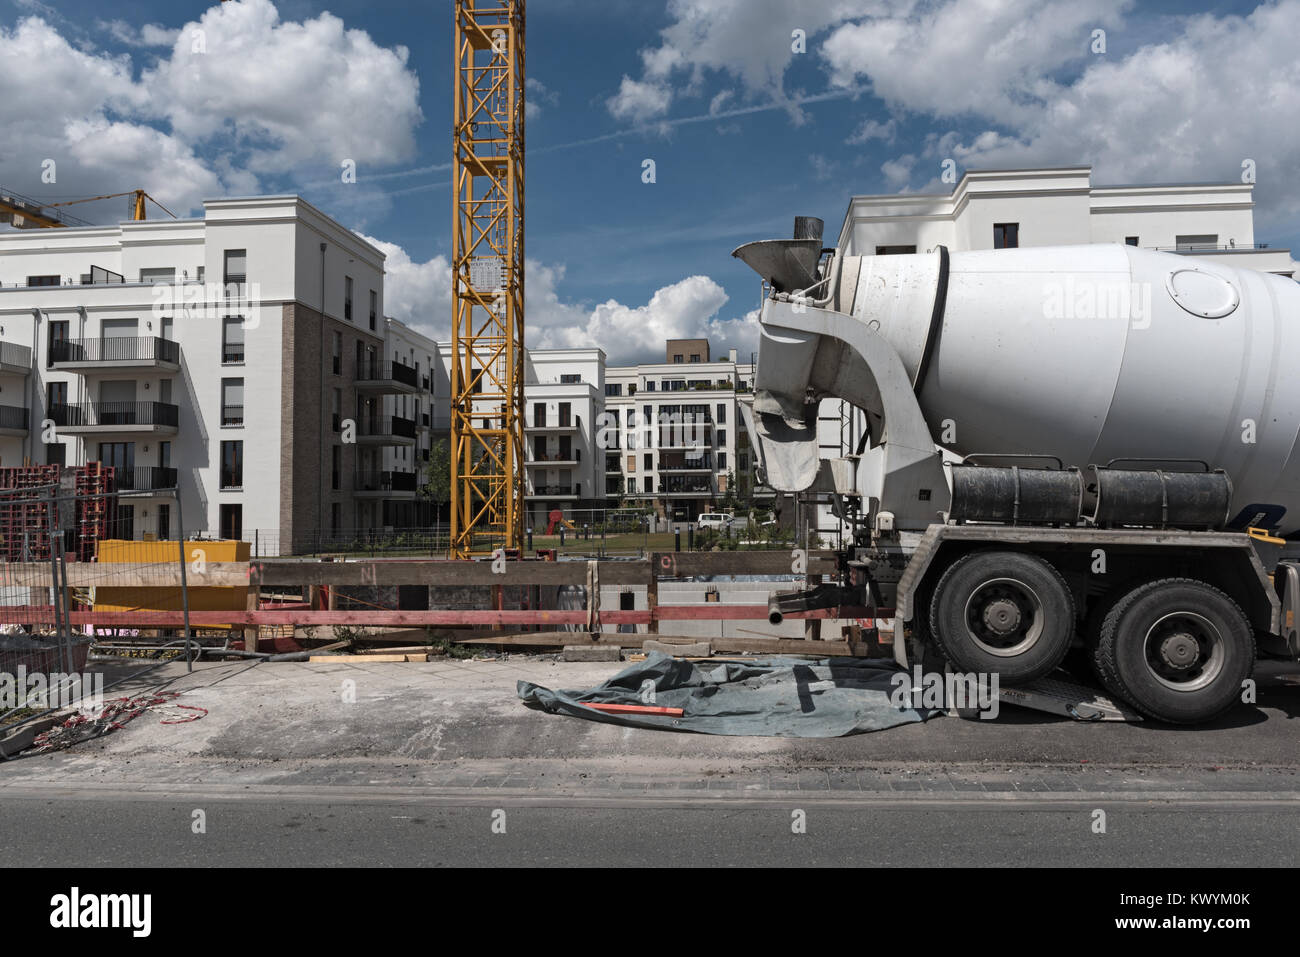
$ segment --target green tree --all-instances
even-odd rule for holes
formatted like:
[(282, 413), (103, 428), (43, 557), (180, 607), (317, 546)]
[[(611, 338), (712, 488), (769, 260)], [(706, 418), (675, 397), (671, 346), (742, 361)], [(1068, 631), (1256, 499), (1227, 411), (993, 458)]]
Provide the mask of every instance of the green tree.
[(420, 493), (423, 497), (441, 507), (450, 502), (451, 494), (450, 453), (448, 440), (438, 439), (431, 444), (429, 458), (423, 469)]

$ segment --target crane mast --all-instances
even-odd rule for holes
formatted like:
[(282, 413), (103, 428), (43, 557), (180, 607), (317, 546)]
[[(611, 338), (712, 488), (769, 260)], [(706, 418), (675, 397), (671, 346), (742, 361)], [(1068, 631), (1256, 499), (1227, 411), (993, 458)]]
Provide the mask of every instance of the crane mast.
[(523, 536), (524, 456), (524, 233), (525, 29), (524, 0), (455, 0), (453, 283), (453, 314), (451, 378), (451, 545), (452, 557), (467, 558), (499, 548), (519, 549)]

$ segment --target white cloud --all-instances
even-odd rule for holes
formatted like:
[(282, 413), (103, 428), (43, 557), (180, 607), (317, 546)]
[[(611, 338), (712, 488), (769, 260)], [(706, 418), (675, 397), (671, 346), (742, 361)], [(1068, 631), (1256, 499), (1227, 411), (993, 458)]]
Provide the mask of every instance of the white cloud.
[[(709, 337), (715, 350), (734, 348), (747, 355), (758, 347), (758, 318), (756, 310), (740, 318), (721, 319), (720, 312), (729, 300), (721, 286), (707, 276), (692, 276), (658, 290), (645, 305), (629, 306), (612, 298), (593, 307), (564, 300), (560, 291), (566, 272), (564, 264), (545, 264), (531, 259), (527, 261), (525, 317), (527, 346), (534, 349), (600, 346), (613, 364), (661, 360), (664, 340), (671, 338)], [(405, 249), (394, 243), (363, 235), (364, 239), (386, 253), (385, 312), (434, 339), (445, 341), (451, 337), (451, 271), (448, 259), (440, 255), (423, 262), (413, 261)]]
[(132, 58), (73, 43), (47, 19), (29, 16), (11, 28), (0, 27), (0, 126), (5, 132), (5, 186), (39, 197), (55, 191), (41, 180), (42, 161), (55, 159), (59, 195), (91, 195), (142, 186), (181, 216), (194, 210), (203, 199), (222, 194), (260, 192), (262, 177), (335, 170), (344, 158), (374, 167), (404, 160), (415, 152), (414, 128), (419, 124), (418, 82), (405, 48), (381, 49), (364, 31), (346, 30), (341, 20), (328, 14), (300, 23), (282, 22), (271, 0), (237, 0), (212, 7), (197, 21), (176, 30), (149, 24), (137, 30), (118, 20), (102, 27), (118, 43), (161, 50), (161, 58), (137, 76)]
[(623, 75), (618, 93), (607, 100), (607, 108), (615, 119), (641, 124), (662, 116), (666, 113), (672, 100), (672, 91), (666, 84), (654, 82), (642, 82)]
[(176, 43), (180, 31), (176, 29), (169, 29), (156, 24), (148, 24), (138, 28), (121, 19), (106, 22), (101, 20), (96, 23), (97, 28), (106, 32), (116, 40), (127, 46), (147, 48), (171, 47)]
[(537, 118), (543, 111), (544, 106), (559, 104), (559, 95), (535, 77), (529, 76), (526, 80), (526, 119), (531, 120)]
[(878, 139), (888, 142), (892, 142), (896, 134), (896, 124), (893, 118), (883, 123), (873, 119), (866, 119), (859, 126), (846, 140), (847, 145), (862, 145), (873, 139)]
[(418, 78), (408, 67), (409, 51), (403, 46), (388, 49), (378, 46), (364, 30), (346, 29), (343, 21), (327, 12), (304, 22), (282, 22), (272, 0), (238, 0), (210, 8), (197, 22), (184, 25), (168, 59), (143, 75), (140, 84), (150, 92), (151, 106), (167, 119), (176, 133), (194, 141), (217, 141), (247, 150), (247, 168), (262, 174), (311, 163), (336, 167), (345, 159), (380, 165), (408, 159), (415, 153), (414, 128), (423, 120), (418, 104)]

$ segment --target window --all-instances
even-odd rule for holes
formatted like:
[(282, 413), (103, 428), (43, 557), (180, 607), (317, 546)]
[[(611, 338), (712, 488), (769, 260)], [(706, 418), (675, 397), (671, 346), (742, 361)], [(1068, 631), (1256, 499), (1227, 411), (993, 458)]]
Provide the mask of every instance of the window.
[(242, 540), (242, 504), (221, 504), (219, 514), (221, 537), (230, 540)]
[(331, 504), (331, 531), (335, 533), (339, 531), (341, 524), (341, 516), (342, 508), (341, 503), (336, 502)]
[(684, 359), (683, 354), (673, 354), (673, 363), (682, 363)]
[(718, 403), (716, 407), (717, 413), (717, 422), (720, 424), (725, 424), (727, 420), (726, 417), (726, 403)]
[(46, 396), (46, 409), (48, 412), (58, 407), (67, 406), (67, 382), (49, 382), (46, 387), (47, 391)]
[(1125, 238), (1125, 244), (1129, 246), (1137, 247), (1139, 244), (1139, 236), (1130, 236)]
[(534, 436), (534, 461), (545, 461), (547, 457), (547, 439), (543, 436)]
[(1018, 248), (1018, 223), (1005, 223), (1001, 224), (994, 224), (994, 249)]
[(581, 383), (581, 376), (578, 374), (562, 374), (560, 377), (561, 384), (577, 384)]
[(30, 287), (56, 286), (60, 285), (60, 275), (38, 275), (27, 277), (26, 285)]
[(353, 309), (353, 281), (352, 277), (345, 276), (344, 313), (345, 320), (351, 321)]
[(370, 299), (369, 318), (369, 327), (372, 331), (376, 329), (377, 315), (378, 308), (377, 305), (377, 292), (374, 290), (370, 290), (369, 295)]
[(69, 322), (65, 320), (49, 321), (47, 348), (47, 368), (51, 367), (54, 362), (65, 360), (69, 357), (66, 344), (69, 337)]
[(332, 426), (333, 432), (339, 432), (341, 428), (342, 390), (337, 388), (333, 389)]
[(170, 468), (171, 450), (172, 443), (169, 441), (159, 442), (159, 466), (163, 468)]
[(547, 419), (546, 412), (546, 404), (542, 402), (534, 402), (533, 423), (534, 427), (545, 427)]
[(718, 470), (727, 470), (727, 455), (725, 451), (719, 451), (717, 454)]
[(225, 259), (225, 271), (222, 280), (227, 296), (233, 295), (243, 299), (243, 283), (248, 281), (248, 250), (226, 250)]
[(342, 354), (343, 342), (341, 333), (337, 332), (332, 332), (332, 371), (334, 375), (342, 375), (342, 365), (341, 358)]
[(156, 536), (158, 540), (165, 541), (170, 538), (170, 506), (167, 504), (159, 504), (157, 507), (157, 531)]
[(336, 445), (331, 448), (331, 488), (337, 491), (340, 487), (342, 465), (342, 450), (341, 446)]
[(875, 249), (875, 256), (893, 255), (915, 254), (917, 250), (916, 245), (878, 245)]
[(142, 283), (155, 284), (160, 283), (171, 284), (175, 282), (175, 267), (160, 267), (158, 268), (142, 268), (140, 271), (140, 277), (139, 281)]
[(244, 362), (245, 355), (244, 346), (245, 341), (244, 328), (244, 321), (242, 317), (224, 317), (223, 322), (223, 333), (222, 360), (223, 364), (239, 364)]
[(566, 402), (559, 403), (558, 413), (559, 425), (563, 427), (568, 427), (572, 425), (571, 404)]
[(1190, 250), (1206, 248), (1216, 248), (1218, 244), (1218, 234), (1191, 234), (1176, 236), (1176, 249), (1181, 250)]
[(608, 397), (618, 397), (622, 395), (622, 383), (606, 383), (605, 388), (605, 395)]
[(717, 443), (719, 447), (726, 446), (727, 434), (725, 429), (719, 429), (717, 432)]
[(651, 453), (645, 453), (643, 456), (644, 471), (653, 471), (653, 457)]
[(134, 489), (133, 476), (135, 465), (135, 442), (100, 442), (98, 446), (99, 461), (106, 466), (110, 466), (117, 470), (116, 483), (119, 489)]
[(628, 490), (629, 494), (634, 495), (638, 494), (638, 487), (637, 489), (638, 480), (634, 476), (627, 479)]
[(221, 421), (222, 426), (242, 426), (244, 421), (244, 378), (222, 378), (222, 398)]
[(647, 380), (646, 385), (646, 391), (654, 392), (656, 387), (654, 380)]
[(559, 450), (558, 461), (569, 461), (573, 460), (574, 456), (572, 445), (572, 440), (570, 436), (561, 436), (559, 439)]
[(50, 465), (66, 465), (66, 445), (60, 442), (53, 442), (45, 445), (45, 464)]
[(238, 489), (243, 487), (243, 445), (242, 441), (221, 441), (221, 452), (220, 489)]
[(698, 354), (692, 354), (690, 357), (690, 362), (697, 363), (701, 362), (701, 356)]
[(134, 505), (118, 505), (114, 522), (115, 528), (111, 537), (128, 541), (134, 539)]

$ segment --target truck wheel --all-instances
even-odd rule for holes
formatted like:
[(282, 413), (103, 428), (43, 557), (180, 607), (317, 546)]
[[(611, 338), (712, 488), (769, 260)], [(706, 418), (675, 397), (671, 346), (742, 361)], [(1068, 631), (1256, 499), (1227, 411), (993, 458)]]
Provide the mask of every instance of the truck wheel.
[(1074, 627), (1074, 604), (1068, 585), (1050, 564), (1031, 554), (1007, 551), (981, 551), (962, 558), (945, 571), (936, 587), (930, 604), (929, 628), (955, 671), (999, 674), (1000, 683), (1013, 684), (1027, 683), (1048, 674), (1058, 666), (1069, 649)]
[(1228, 595), (1211, 585), (1193, 579), (1171, 578), (1150, 582), (1130, 591), (1105, 615), (1094, 658), (1105, 685), (1150, 717), (1171, 723), (1188, 724), (1209, 720), (1238, 701), (1243, 682), (1252, 674), (1255, 657), (1254, 635), (1244, 613)]

